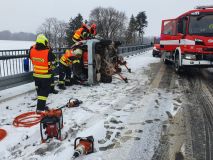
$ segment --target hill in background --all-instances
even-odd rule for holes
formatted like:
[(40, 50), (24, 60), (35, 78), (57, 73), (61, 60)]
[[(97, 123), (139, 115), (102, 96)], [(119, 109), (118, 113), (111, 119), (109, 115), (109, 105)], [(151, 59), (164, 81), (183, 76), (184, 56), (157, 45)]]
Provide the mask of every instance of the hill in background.
[(13, 40), (28, 41), (34, 41), (36, 39), (36, 35), (32, 33), (21, 32), (13, 33), (12, 33), (8, 30), (3, 30), (5, 31), (0, 31), (0, 40)]

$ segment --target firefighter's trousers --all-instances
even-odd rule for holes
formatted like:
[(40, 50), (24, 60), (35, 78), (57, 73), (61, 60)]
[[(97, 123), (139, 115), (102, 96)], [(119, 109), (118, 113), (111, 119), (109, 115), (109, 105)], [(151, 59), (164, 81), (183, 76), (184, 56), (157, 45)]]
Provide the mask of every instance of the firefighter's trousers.
[(66, 66), (60, 63), (59, 64), (59, 85), (64, 85), (65, 84), (65, 80), (66, 81), (70, 82), (71, 76), (71, 70), (70, 66)]
[(37, 94), (37, 110), (45, 110), (46, 105), (46, 101), (49, 93), (50, 92), (51, 84), (51, 78), (42, 78), (34, 77), (35, 83)]
[(56, 75), (52, 74), (51, 79), (51, 86), (50, 91), (53, 91), (55, 88), (55, 83), (54, 76)]

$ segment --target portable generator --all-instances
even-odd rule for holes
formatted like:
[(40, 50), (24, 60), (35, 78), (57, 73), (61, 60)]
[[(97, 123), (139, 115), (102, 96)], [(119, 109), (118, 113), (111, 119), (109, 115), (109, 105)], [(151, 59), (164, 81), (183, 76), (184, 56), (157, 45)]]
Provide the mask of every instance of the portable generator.
[(42, 143), (44, 143), (50, 138), (55, 138), (59, 140), (61, 140), (61, 130), (63, 127), (63, 117), (62, 110), (61, 108), (59, 109), (53, 109), (45, 112), (43, 117), (40, 122), (40, 127), (41, 139)]

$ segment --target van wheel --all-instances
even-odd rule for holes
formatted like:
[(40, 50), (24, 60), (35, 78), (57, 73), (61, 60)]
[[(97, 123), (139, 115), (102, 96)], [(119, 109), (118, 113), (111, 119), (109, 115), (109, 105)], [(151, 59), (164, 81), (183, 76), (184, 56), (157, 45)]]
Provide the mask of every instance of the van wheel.
[(112, 76), (105, 74), (101, 74), (101, 82), (106, 83), (111, 83), (112, 81)]

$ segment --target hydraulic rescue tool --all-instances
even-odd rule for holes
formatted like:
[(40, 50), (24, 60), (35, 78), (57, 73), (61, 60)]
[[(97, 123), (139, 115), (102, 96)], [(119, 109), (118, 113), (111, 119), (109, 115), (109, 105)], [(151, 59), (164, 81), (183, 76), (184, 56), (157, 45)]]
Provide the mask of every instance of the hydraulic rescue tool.
[(76, 99), (70, 99), (67, 105), (68, 108), (77, 107), (82, 103), (84, 103), (80, 100)]
[(124, 58), (120, 56), (117, 56), (115, 60), (116, 64), (115, 62), (116, 65), (115, 66), (116, 71), (118, 69), (120, 69), (120, 73), (121, 72), (121, 68), (119, 68), (119, 65), (124, 65), (126, 69), (127, 69), (129, 73), (131, 73), (131, 69), (129, 67), (128, 69), (127, 63), (128, 62), (124, 61)]
[(90, 136), (86, 137), (79, 137), (75, 139), (74, 144), (74, 153), (72, 159), (76, 159), (74, 158), (81, 156), (79, 155), (89, 154), (94, 152), (94, 140), (93, 136)]
[(108, 67), (106, 69), (106, 73), (111, 74), (112, 76), (113, 73), (118, 75), (120, 78), (117, 79), (123, 80), (125, 83), (128, 83), (128, 81), (127, 77), (122, 76), (122, 74), (116, 71), (115, 67), (113, 66), (108, 62), (104, 59), (104, 61), (107, 65)]
[(7, 135), (7, 134), (6, 130), (2, 129), (0, 129), (0, 141), (4, 139)]

